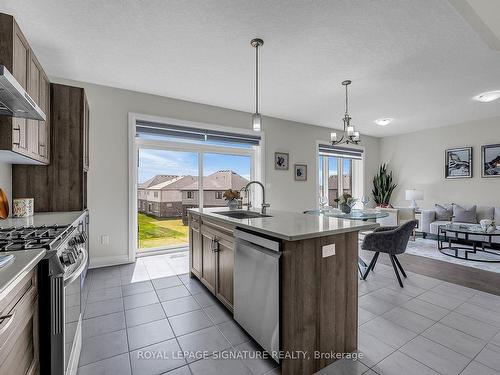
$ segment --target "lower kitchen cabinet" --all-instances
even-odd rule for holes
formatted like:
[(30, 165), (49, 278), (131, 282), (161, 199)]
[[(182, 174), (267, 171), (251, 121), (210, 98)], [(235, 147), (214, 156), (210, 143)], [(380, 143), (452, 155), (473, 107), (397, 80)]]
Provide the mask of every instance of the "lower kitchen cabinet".
[(38, 328), (38, 294), (36, 274), (36, 268), (14, 287), (7, 296), (0, 300), (0, 369), (2, 374), (17, 375), (34, 375), (39, 373)]
[(234, 240), (231, 227), (211, 220), (202, 220), (200, 216), (190, 213), (190, 272), (199, 279), (228, 309), (233, 310), (233, 300), (234, 246)]

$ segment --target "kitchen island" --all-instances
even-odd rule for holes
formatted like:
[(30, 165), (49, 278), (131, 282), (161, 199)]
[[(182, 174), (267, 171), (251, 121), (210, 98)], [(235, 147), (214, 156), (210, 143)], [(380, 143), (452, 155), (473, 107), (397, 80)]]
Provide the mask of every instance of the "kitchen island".
[[(190, 274), (200, 280), (234, 315), (235, 320), (281, 364), (283, 374), (312, 374), (332, 363), (343, 353), (349, 353), (357, 350), (357, 323), (358, 285), (357, 272), (359, 231), (373, 229), (378, 224), (327, 217), (275, 211), (269, 211), (266, 216), (252, 211), (249, 219), (243, 210), (230, 211), (226, 208), (189, 209), (190, 257)], [(244, 264), (241, 259), (252, 257), (252, 250), (276, 259), (275, 264), (258, 262), (265, 257), (261, 255)], [(249, 315), (260, 315), (256, 321), (247, 323)], [(241, 308), (252, 309), (251, 313), (245, 313)], [(249, 241), (260, 244), (251, 248)], [(276, 316), (276, 324), (268, 322)]]

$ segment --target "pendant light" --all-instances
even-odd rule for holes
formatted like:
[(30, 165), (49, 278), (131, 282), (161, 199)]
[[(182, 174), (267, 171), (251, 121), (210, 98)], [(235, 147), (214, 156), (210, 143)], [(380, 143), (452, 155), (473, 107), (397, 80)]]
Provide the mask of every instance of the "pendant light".
[(261, 131), (262, 127), (262, 118), (258, 108), (259, 102), (258, 98), (259, 93), (258, 58), (259, 49), (264, 43), (263, 39), (256, 38), (251, 40), (251, 46), (255, 48), (255, 58), (256, 56), (255, 63), (255, 112), (252, 116), (252, 126), (254, 131)]
[(358, 131), (355, 131), (354, 127), (350, 123), (351, 118), (348, 112), (348, 87), (351, 83), (351, 80), (346, 80), (341, 83), (345, 88), (345, 114), (343, 118), (343, 134), (339, 140), (336, 132), (330, 132), (331, 145), (348, 144), (360, 144), (360, 135)]

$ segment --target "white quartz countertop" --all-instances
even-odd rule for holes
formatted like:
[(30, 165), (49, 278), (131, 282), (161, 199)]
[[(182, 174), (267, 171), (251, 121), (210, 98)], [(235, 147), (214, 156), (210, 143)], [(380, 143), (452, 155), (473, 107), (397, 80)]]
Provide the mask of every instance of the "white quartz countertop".
[(0, 218), (0, 228), (21, 227), (37, 226), (46, 225), (69, 225), (73, 223), (83, 215), (85, 211), (73, 211), (69, 212), (59, 212), (37, 213), (30, 217), (22, 218), (16, 218), (10, 217), (6, 219), (2, 220)]
[(313, 215), (298, 213), (280, 211), (268, 210), (266, 214), (272, 217), (244, 219), (238, 219), (232, 218), (218, 214), (218, 212), (230, 211), (228, 207), (220, 207), (218, 208), (195, 208), (189, 209), (190, 212), (197, 213), (204, 217), (211, 218), (226, 222), (241, 228), (245, 228), (260, 233), (285, 240), (290, 241), (300, 240), (310, 238), (322, 237), (328, 235), (373, 229), (379, 225), (375, 223), (355, 220), (348, 220), (329, 217), (322, 215)]
[(7, 255), (12, 254), (15, 258), (6, 265), (0, 268), (0, 300), (4, 298), (20, 280), (32, 270), (44, 256), (46, 252), (44, 249), (31, 249), (29, 250), (22, 250), (10, 252), (1, 252), (0, 255)]

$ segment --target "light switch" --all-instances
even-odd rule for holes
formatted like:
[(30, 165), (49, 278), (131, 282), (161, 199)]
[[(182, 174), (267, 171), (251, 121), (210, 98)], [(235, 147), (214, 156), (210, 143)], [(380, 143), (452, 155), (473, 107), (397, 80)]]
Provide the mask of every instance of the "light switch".
[(334, 256), (336, 252), (335, 249), (335, 244), (329, 244), (331, 245), (326, 245), (322, 247), (322, 257), (324, 258), (332, 256)]
[(107, 235), (101, 235), (101, 244), (104, 245), (109, 245), (109, 236)]

